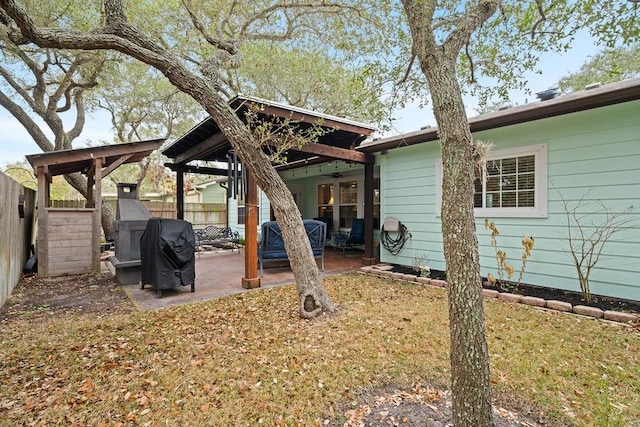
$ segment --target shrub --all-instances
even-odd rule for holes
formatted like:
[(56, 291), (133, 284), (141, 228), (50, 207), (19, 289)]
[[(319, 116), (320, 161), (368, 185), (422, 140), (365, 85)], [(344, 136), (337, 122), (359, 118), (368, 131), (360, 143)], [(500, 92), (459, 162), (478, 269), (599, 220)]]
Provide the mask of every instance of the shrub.
[(515, 272), (515, 268), (510, 265), (507, 261), (507, 256), (506, 252), (498, 248), (497, 238), (499, 231), (495, 223), (487, 218), (484, 221), (485, 228), (491, 231), (490, 240), (491, 238), (491, 245), (496, 249), (496, 255), (498, 280), (491, 273), (487, 274), (487, 279), (493, 284), (499, 281), (501, 286), (510, 291), (516, 291), (521, 283), (526, 267), (528, 258), (531, 256), (531, 252), (534, 246), (535, 238), (525, 235), (521, 242), (524, 250), (521, 256), (521, 266), (517, 282), (514, 284), (508, 282)]

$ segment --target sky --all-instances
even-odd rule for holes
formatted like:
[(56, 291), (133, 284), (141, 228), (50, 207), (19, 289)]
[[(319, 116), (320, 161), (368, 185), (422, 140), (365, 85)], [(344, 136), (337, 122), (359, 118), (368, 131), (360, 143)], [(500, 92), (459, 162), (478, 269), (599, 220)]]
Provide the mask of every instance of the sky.
[[(561, 78), (576, 71), (596, 53), (603, 49), (597, 46), (590, 36), (577, 37), (569, 51), (560, 55), (553, 53), (545, 53), (540, 56), (539, 69), (543, 72), (539, 74), (532, 71), (525, 73), (524, 79), (528, 82), (527, 86), (530, 92), (520, 91), (511, 91), (509, 103), (514, 106), (538, 101), (534, 94), (554, 87)], [(395, 126), (394, 134), (416, 131), (425, 126), (437, 126), (430, 104), (421, 109), (417, 101), (396, 112), (398, 120)], [(476, 109), (479, 103), (473, 97), (463, 97), (468, 117), (478, 116)]]
[[(599, 48), (595, 47), (592, 39), (588, 37), (578, 37), (569, 51), (561, 55), (553, 54), (543, 54), (540, 59), (539, 68), (543, 71), (540, 75), (533, 72), (526, 73), (524, 77), (528, 82), (529, 94), (522, 91), (512, 91), (510, 102), (513, 106), (537, 101), (534, 94), (543, 91), (552, 87), (564, 76), (579, 69)], [(5, 110), (0, 108), (0, 169), (4, 169), (7, 164), (25, 160), (25, 155), (40, 153), (41, 151), (18, 121)], [(381, 136), (389, 136), (418, 130), (423, 127), (436, 125), (430, 104), (421, 110), (416, 102), (394, 113), (396, 119), (393, 130)], [(74, 144), (74, 148), (80, 148), (102, 141), (113, 141), (113, 135), (109, 118), (103, 111), (88, 115), (83, 135)], [(468, 95), (464, 100), (468, 116), (476, 116), (477, 101)]]

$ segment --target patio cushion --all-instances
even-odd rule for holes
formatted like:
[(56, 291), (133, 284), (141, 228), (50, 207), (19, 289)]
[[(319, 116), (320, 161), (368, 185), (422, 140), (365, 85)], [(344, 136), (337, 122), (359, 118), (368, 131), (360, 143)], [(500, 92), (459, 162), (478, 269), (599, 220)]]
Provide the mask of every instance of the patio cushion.
[[(284, 259), (288, 259), (280, 227), (276, 221), (271, 221), (262, 224), (261, 228), (262, 232), (261, 237), (261, 241), (258, 248), (258, 256), (262, 276), (263, 264), (264, 260)], [(326, 237), (326, 225), (323, 221), (309, 220), (303, 220), (303, 224), (309, 240), (314, 257), (320, 257), (322, 260), (322, 269), (324, 272), (324, 249)]]

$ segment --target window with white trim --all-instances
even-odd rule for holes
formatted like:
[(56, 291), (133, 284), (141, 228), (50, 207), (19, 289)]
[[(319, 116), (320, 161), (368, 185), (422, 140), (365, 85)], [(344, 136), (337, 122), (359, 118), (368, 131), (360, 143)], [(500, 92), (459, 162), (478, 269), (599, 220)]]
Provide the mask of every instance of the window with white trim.
[(324, 217), (333, 218), (334, 200), (334, 184), (324, 184), (318, 185), (318, 217)]
[(344, 181), (339, 183), (339, 227), (346, 228), (351, 228), (353, 220), (357, 218), (358, 214), (358, 194), (357, 181)]
[(240, 225), (244, 225), (246, 222), (246, 210), (244, 198), (239, 196), (238, 194), (237, 203), (237, 224)]
[[(547, 144), (492, 151), (489, 155), (484, 170), (477, 170), (474, 182), (474, 212), (476, 216), (511, 217), (547, 217)], [(442, 164), (440, 158), (436, 162), (436, 205), (437, 215), (440, 215), (442, 195)]]

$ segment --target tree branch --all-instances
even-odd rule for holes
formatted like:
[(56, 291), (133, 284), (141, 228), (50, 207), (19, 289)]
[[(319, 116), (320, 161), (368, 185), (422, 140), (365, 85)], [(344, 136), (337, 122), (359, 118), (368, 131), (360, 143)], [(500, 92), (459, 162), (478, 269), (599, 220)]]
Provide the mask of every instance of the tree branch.
[[(239, 39), (254, 40), (277, 41), (283, 41), (290, 38), (300, 26), (298, 24), (299, 19), (314, 14), (320, 13), (338, 15), (342, 13), (352, 13), (363, 17), (363, 11), (358, 8), (344, 4), (324, 1), (318, 2), (310, 2), (306, 3), (296, 2), (287, 4), (285, 3), (278, 3), (270, 6), (258, 12), (244, 22), (239, 30), (238, 35)], [(249, 33), (249, 27), (260, 20), (266, 20), (272, 15), (279, 12), (282, 12), (287, 22), (286, 29), (280, 33)], [(293, 12), (292, 17), (287, 12)]]
[(182, 3), (186, 9), (195, 28), (196, 28), (209, 44), (219, 49), (227, 51), (231, 55), (236, 55), (238, 52), (238, 43), (232, 40), (225, 41), (225, 40), (213, 38), (207, 31), (205, 27), (192, 10), (191, 4), (190, 0), (182, 0)]
[(466, 56), (469, 63), (470, 78), (470, 82), (473, 83), (477, 83), (477, 81), (475, 75), (475, 66), (473, 58), (469, 50), (469, 43), (468, 39), (464, 46), (465, 48), (465, 56)]
[(409, 63), (403, 76), (396, 84), (399, 85), (404, 83), (407, 81), (414, 63), (416, 57), (416, 53), (413, 53), (410, 58)]
[(84, 127), (85, 121), (86, 119), (83, 94), (84, 96), (84, 89), (78, 87), (74, 94), (74, 102), (76, 110), (76, 119), (73, 128), (69, 130), (66, 134), (66, 139), (70, 142), (79, 137)]
[[(242, 26), (239, 32), (242, 38), (247, 37), (247, 33), (250, 26), (254, 23), (260, 20), (266, 19), (271, 15), (279, 11), (285, 12), (291, 10), (311, 9), (320, 8), (325, 10), (336, 8), (342, 10), (356, 10), (355, 8), (338, 3), (332, 3), (324, 1), (319, 2), (297, 3), (284, 4), (280, 3), (270, 6), (260, 11), (248, 19)], [(298, 17), (302, 15), (295, 15)]]
[(19, 96), (35, 111), (37, 110), (37, 107), (33, 101), (29, 94), (13, 77), (4, 67), (0, 66), (0, 75)]
[(164, 51), (145, 36), (137, 29), (128, 24), (125, 17), (121, 16), (123, 12), (121, 0), (104, 0), (105, 12), (109, 25), (101, 29), (96, 29), (88, 33), (72, 30), (39, 28), (26, 12), (19, 7), (15, 0), (0, 0), (0, 5), (15, 22), (25, 36), (33, 42), (42, 47), (65, 49), (92, 50), (116, 50), (155, 67), (176, 84), (179, 89), (183, 89), (188, 92), (194, 92), (193, 87), (187, 87), (179, 84), (185, 80), (181, 78), (171, 79), (171, 75), (189, 76), (192, 81), (198, 81), (198, 86), (204, 91), (208, 91), (208, 85), (203, 79), (194, 75), (188, 70), (170, 53)]
[(437, 52), (437, 43), (434, 36), (433, 31), (422, 31), (418, 28), (414, 28), (414, 23), (433, 22), (433, 18), (435, 11), (435, 2), (430, 1), (418, 2), (411, 0), (401, 0), (410, 25), (413, 43), (412, 52), (422, 60), (422, 52)]
[(539, 14), (540, 15), (538, 20), (533, 24), (531, 30), (530, 29), (531, 40), (535, 39), (536, 31), (537, 27), (543, 23), (547, 19), (546, 16), (543, 6), (543, 4), (541, 0), (535, 0), (536, 7)]
[(445, 55), (450, 56), (457, 57), (458, 53), (467, 42), (475, 30), (490, 17), (496, 12), (500, 1), (498, 0), (482, 0), (475, 4), (472, 3), (470, 7), (464, 13), (455, 29), (450, 33), (443, 44)]
[(79, 58), (75, 58), (68, 69), (66, 71), (61, 65), (60, 67), (64, 72), (64, 76), (62, 80), (59, 84), (57, 89), (54, 93), (50, 95), (47, 107), (47, 114), (58, 112), (58, 104), (60, 100), (66, 93), (72, 89), (73, 81), (73, 77), (76, 72), (79, 68), (82, 62)]

